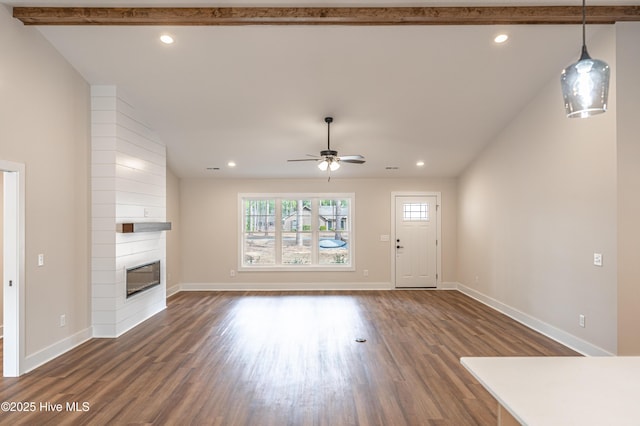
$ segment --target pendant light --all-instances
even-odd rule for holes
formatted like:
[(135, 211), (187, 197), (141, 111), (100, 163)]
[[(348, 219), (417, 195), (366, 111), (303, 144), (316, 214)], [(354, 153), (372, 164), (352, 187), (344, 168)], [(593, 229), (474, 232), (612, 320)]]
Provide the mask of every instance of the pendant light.
[(584, 118), (606, 112), (607, 106), (610, 70), (608, 64), (603, 61), (591, 58), (587, 52), (586, 43), (586, 0), (582, 2), (582, 52), (579, 61), (565, 68), (561, 74), (561, 84), (567, 118)]

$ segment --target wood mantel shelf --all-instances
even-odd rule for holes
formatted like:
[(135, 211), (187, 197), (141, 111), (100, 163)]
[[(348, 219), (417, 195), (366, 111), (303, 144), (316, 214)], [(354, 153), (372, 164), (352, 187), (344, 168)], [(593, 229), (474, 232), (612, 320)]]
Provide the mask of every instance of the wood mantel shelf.
[(123, 223), (117, 224), (116, 231), (120, 233), (128, 233), (151, 232), (167, 231), (171, 230), (171, 222), (139, 222), (135, 223)]

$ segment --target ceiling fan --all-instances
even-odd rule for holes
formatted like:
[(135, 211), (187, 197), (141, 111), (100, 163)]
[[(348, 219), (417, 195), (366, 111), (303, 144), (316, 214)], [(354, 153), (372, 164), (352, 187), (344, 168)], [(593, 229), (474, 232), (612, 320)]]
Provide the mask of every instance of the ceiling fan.
[(327, 123), (327, 149), (321, 151), (319, 156), (308, 154), (306, 155), (312, 158), (298, 159), (290, 159), (289, 162), (308, 161), (314, 161), (318, 162), (318, 168), (323, 171), (329, 170), (329, 172), (337, 170), (342, 162), (347, 163), (362, 164), (366, 162), (362, 155), (354, 155), (338, 156), (338, 152), (330, 148), (330, 126), (333, 121), (333, 117), (327, 117), (323, 120)]

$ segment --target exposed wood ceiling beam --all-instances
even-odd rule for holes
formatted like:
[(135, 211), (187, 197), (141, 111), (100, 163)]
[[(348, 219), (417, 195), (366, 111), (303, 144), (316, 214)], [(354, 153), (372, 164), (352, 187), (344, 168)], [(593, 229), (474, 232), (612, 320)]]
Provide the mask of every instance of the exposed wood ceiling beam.
[[(235, 25), (490, 25), (499, 24), (508, 25), (531, 24), (581, 24), (581, 7), (569, 6), (539, 6), (535, 7), (323, 7), (234, 7), (212, 8), (169, 8), (165, 7), (133, 8), (23, 7), (13, 7), (13, 16), (27, 25), (224, 25), (230, 26)], [(591, 24), (610, 24), (621, 21), (640, 21), (640, 6), (592, 6), (587, 8), (587, 22)]]

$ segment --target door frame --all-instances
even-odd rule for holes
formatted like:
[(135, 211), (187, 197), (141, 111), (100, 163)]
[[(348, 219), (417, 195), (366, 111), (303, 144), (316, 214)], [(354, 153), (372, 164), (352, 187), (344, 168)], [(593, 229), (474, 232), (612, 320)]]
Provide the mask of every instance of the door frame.
[[(25, 270), (25, 164), (0, 160), (0, 172), (4, 173), (3, 206), (4, 210), (3, 223), (3, 245), (4, 249), (3, 264), (3, 373), (3, 377), (17, 377), (24, 373), (25, 359), (25, 288), (24, 284)], [(13, 282), (9, 288), (9, 280)]]
[(395, 248), (396, 234), (396, 197), (417, 197), (436, 196), (436, 238), (437, 242), (436, 251), (436, 289), (440, 288), (442, 279), (441, 254), (442, 241), (441, 234), (441, 192), (401, 191), (393, 191), (391, 194), (391, 234), (390, 238), (391, 275), (391, 281), (392, 287), (397, 289), (396, 284), (396, 252)]

